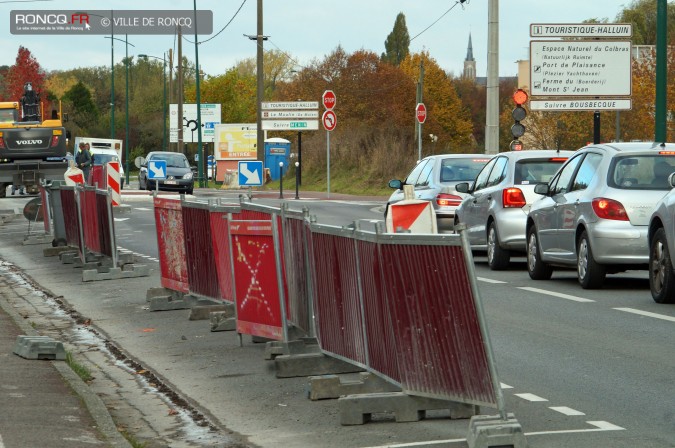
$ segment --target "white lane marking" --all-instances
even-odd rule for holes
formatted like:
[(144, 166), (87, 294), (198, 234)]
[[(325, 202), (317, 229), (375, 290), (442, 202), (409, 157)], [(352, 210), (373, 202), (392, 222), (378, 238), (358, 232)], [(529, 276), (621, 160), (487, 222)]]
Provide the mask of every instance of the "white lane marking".
[(565, 299), (583, 303), (592, 302), (596, 302), (593, 300), (587, 299), (575, 296), (564, 294), (546, 290), (536, 288), (528, 287), (518, 287), (518, 289), (529, 291), (552, 296)]
[(137, 207), (139, 208), (134, 208), (134, 210), (145, 211), (150, 211), (154, 210), (150, 208)]
[(655, 318), (668, 321), (675, 322), (675, 317), (660, 314), (629, 308), (613, 308), (616, 310), (639, 315), (643, 316)]
[(477, 280), (488, 283), (497, 284), (503, 284), (507, 283), (507, 282), (491, 279), (481, 277), (477, 277)]
[[(533, 432), (524, 433), (525, 436), (547, 435), (581, 433), (596, 432), (615, 431), (625, 430), (625, 428), (603, 421), (588, 421), (587, 423), (597, 428), (590, 429), (582, 429), (560, 430)], [(421, 446), (441, 445), (442, 444), (466, 442), (466, 439), (446, 439), (448, 440), (443, 440), (419, 442), (396, 444), (391, 444), (367, 447), (368, 448), (403, 448)]]
[(568, 416), (576, 416), (585, 415), (585, 413), (576, 410), (568, 407), (562, 406), (558, 407), (549, 407), (549, 409), (556, 411)]
[(5, 448), (5, 446), (2, 439), (2, 437), (0, 434), (0, 448)]
[(549, 401), (546, 399), (530, 393), (522, 393), (520, 394), (514, 394), (514, 395), (531, 402), (540, 402)]
[(500, 383), (500, 387), (503, 389), (513, 389), (513, 387), (504, 383)]
[(118, 222), (122, 222), (127, 220), (130, 218), (114, 218), (114, 221)]

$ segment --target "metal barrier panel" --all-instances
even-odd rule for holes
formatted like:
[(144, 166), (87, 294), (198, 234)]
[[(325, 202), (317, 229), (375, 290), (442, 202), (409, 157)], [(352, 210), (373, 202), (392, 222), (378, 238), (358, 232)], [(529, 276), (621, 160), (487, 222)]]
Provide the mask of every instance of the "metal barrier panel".
[(239, 206), (220, 206), (212, 207), (210, 212), (211, 242), (213, 249), (213, 255), (221, 298), (226, 301), (234, 302), (235, 298), (234, 291), (234, 285), (232, 275), (232, 267), (230, 254), (231, 246), (228, 231), (228, 215), (231, 213), (239, 213)]
[(487, 343), (484, 339), (472, 285), (476, 278), (470, 278), (459, 235), (452, 235), (431, 237), (423, 235), (382, 235), (378, 241), (384, 290), (393, 327), (403, 390), (409, 393), (479, 405), (497, 407), (497, 398), (494, 383), (488, 360)]
[(357, 232), (357, 248), (360, 284), (363, 298), (363, 308), (366, 344), (368, 356), (368, 369), (379, 373), (399, 385), (401, 380), (396, 353), (396, 342), (384, 292), (380, 260), (374, 234), (367, 234), (363, 232)]
[(107, 189), (106, 178), (104, 171), (104, 167), (101, 165), (92, 165), (90, 169), (89, 179), (86, 179), (85, 181), (87, 185), (94, 186), (100, 189)]
[(310, 319), (310, 294), (308, 280), (309, 267), (307, 258), (308, 254), (306, 231), (308, 223), (303, 213), (284, 210), (282, 216), (283, 241), (284, 241), (285, 272), (288, 288), (287, 308), (288, 312), (288, 321), (306, 334), (311, 334)]
[(67, 244), (66, 230), (65, 225), (63, 208), (61, 200), (62, 195), (60, 190), (63, 184), (57, 181), (54, 181), (46, 187), (50, 190), (50, 194), (48, 195), (50, 208), (53, 219), (53, 226), (54, 238), (53, 243), (57, 246), (66, 246)]
[(188, 202), (183, 201), (182, 205), (183, 227), (188, 279), (189, 292), (217, 300), (222, 299), (217, 278), (217, 273), (213, 251), (211, 233), (210, 212), (207, 204)]
[(66, 242), (68, 245), (80, 248), (80, 229), (78, 211), (75, 196), (74, 187), (70, 187), (62, 186), (60, 192), (64, 223), (65, 228)]
[(43, 184), (38, 185), (41, 204), (41, 210), (40, 210), (43, 221), (44, 229), (46, 234), (51, 234), (51, 214), (49, 197), (49, 193)]
[(280, 340), (285, 338), (279, 285), (278, 270), (274, 239), (274, 222), (269, 220), (250, 221), (234, 220), (229, 222), (232, 249), (233, 269), (235, 281), (235, 295), (237, 318), (237, 331), (240, 333)]
[(113, 259), (116, 264), (117, 252), (116, 240), (114, 232), (112, 209), (110, 205), (109, 195), (107, 191), (95, 189), (96, 211), (98, 215), (97, 223), (100, 249), (100, 253)]
[(183, 220), (180, 200), (154, 197), (154, 207), (161, 276), (161, 285), (166, 288), (185, 293), (189, 292), (186, 256), (184, 243)]
[(315, 224), (311, 226), (312, 232), (311, 264), (313, 269), (314, 307), (318, 340), (322, 350), (335, 356), (367, 367), (366, 350), (363, 331), (363, 317), (359, 292), (356, 250), (352, 230)]
[(97, 205), (96, 190), (94, 187), (86, 187), (80, 193), (80, 200), (85, 247), (90, 251), (98, 254), (102, 253), (99, 222), (100, 217)]

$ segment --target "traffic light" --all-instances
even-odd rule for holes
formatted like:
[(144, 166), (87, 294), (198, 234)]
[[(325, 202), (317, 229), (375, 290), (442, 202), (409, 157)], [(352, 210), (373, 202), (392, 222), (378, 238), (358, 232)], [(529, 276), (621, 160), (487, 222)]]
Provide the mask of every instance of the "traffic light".
[(522, 106), (528, 99), (528, 95), (523, 89), (518, 89), (512, 96), (516, 106), (512, 112), (512, 116), (515, 122), (511, 127), (511, 131), (514, 139), (511, 143), (511, 150), (523, 150), (523, 144), (518, 139), (524, 135), (526, 128), (521, 122), (527, 115), (527, 110)]

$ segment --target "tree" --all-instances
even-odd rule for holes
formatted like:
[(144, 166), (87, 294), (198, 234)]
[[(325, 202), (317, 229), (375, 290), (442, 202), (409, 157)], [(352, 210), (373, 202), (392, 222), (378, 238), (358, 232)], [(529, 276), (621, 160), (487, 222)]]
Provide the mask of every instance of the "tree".
[[(635, 45), (655, 45), (656, 41), (657, 5), (657, 0), (633, 0), (628, 7), (624, 8), (616, 17), (616, 22), (623, 23), (631, 23), (633, 30), (632, 43)], [(672, 43), (675, 38), (675, 3), (669, 2), (667, 8), (668, 34)]]
[[(289, 55), (280, 50), (267, 50), (263, 56), (264, 86), (264, 98), (267, 99), (271, 98), (277, 86), (280, 81), (288, 81), (294, 72), (295, 62)], [(251, 76), (255, 78), (257, 70), (256, 58), (247, 58), (237, 63), (235, 68), (241, 77), (249, 77)]]
[(404, 60), (409, 53), (410, 39), (405, 19), (405, 15), (402, 12), (397, 15), (392, 32), (388, 36), (384, 43), (386, 51), (381, 56), (382, 60), (397, 66)]
[(86, 131), (94, 124), (98, 121), (99, 112), (95, 104), (92, 99), (91, 93), (87, 87), (80, 81), (79, 81), (65, 92), (62, 99), (69, 105), (74, 123), (81, 129)]
[[(8, 71), (5, 79), (6, 83), (6, 100), (18, 101), (24, 94), (24, 84), (31, 81), (34, 92), (42, 93), (43, 88), (46, 75), (38, 62), (27, 48), (20, 46), (16, 58), (15, 65), (11, 66)], [(47, 106), (44, 110), (50, 110)]]

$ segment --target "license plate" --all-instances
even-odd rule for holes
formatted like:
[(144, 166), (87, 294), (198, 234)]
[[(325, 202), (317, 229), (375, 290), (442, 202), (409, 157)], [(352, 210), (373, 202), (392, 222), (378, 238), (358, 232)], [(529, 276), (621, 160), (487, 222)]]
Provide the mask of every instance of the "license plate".
[(176, 185), (177, 183), (177, 181), (173, 180), (168, 180), (164, 181), (165, 184), (170, 185)]

